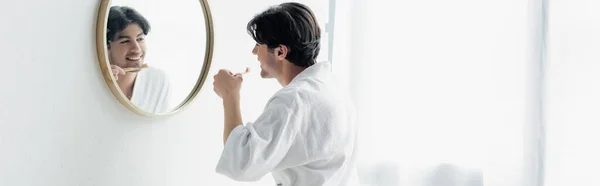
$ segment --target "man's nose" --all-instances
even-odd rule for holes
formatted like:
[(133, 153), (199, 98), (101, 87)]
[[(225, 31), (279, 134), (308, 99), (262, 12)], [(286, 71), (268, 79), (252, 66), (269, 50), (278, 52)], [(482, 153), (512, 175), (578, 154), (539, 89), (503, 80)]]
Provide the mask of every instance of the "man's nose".
[(255, 46), (252, 51), (253, 54), (256, 55), (257, 55), (259, 47), (258, 49), (258, 46)]
[(131, 52), (139, 52), (141, 51), (141, 47), (139, 43), (140, 42), (135, 41), (133, 42), (132, 43)]

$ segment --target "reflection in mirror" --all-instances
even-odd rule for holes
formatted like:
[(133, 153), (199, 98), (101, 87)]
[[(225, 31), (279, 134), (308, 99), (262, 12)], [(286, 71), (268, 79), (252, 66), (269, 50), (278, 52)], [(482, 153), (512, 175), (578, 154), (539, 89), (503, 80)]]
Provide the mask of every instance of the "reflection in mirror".
[(164, 70), (155, 67), (141, 68), (148, 65), (144, 61), (146, 54), (146, 44), (145, 39), (149, 32), (151, 27), (147, 20), (138, 12), (130, 7), (122, 6), (114, 6), (110, 8), (107, 24), (107, 48), (111, 69), (119, 87), (125, 96), (136, 106), (149, 113), (164, 112), (168, 111), (171, 94), (170, 82)]
[(205, 59), (207, 48), (206, 28), (202, 1), (194, 0), (118, 0), (111, 2), (107, 11), (105, 52), (108, 59), (110, 71), (122, 96), (138, 109), (149, 114), (162, 114), (172, 112), (184, 104), (193, 93), (197, 93), (196, 89), (199, 80), (206, 78), (203, 68), (208, 68)]

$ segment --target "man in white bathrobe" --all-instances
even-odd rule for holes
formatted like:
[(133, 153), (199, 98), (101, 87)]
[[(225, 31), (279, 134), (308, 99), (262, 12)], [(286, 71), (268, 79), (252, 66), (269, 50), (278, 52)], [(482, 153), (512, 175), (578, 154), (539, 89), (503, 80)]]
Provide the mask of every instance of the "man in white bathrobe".
[(126, 72), (122, 68), (139, 67), (143, 64), (146, 52), (145, 37), (150, 30), (150, 26), (147, 20), (135, 10), (129, 7), (123, 6), (113, 6), (110, 10), (107, 23), (107, 42), (109, 58), (113, 75), (115, 76), (118, 85), (121, 90), (133, 104), (143, 111), (150, 113), (161, 113), (168, 112), (169, 107), (170, 85), (169, 81), (165, 73), (157, 68), (150, 67), (139, 70)]
[(214, 90), (223, 100), (225, 117), (223, 139), (224, 147), (216, 169), (218, 173), (239, 181), (257, 181), (270, 172), (278, 186), (344, 186), (357, 184), (355, 164), (356, 136), (355, 114), (347, 92), (336, 83), (332, 74), (330, 62), (316, 62), (320, 47), (320, 29), (313, 13), (307, 6), (297, 3), (284, 3), (273, 7), (255, 16), (248, 24), (247, 30), (257, 43), (252, 51), (257, 56), (261, 66), (261, 77), (266, 78), (275, 78), (283, 87), (270, 98), (261, 114), (256, 121), (243, 124), (240, 111), (240, 89), (243, 78), (241, 74), (234, 74), (228, 70), (220, 70), (214, 77)]

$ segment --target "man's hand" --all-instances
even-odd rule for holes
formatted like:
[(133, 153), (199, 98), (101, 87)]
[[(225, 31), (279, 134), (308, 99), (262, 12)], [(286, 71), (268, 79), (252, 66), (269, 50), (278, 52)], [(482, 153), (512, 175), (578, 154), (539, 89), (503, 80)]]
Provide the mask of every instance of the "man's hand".
[(230, 71), (228, 70), (222, 69), (212, 78), (214, 78), (213, 87), (214, 85), (214, 90), (217, 95), (223, 99), (232, 96), (239, 98), (241, 85), (243, 81), (243, 78), (241, 73), (234, 74)]
[(113, 75), (116, 81), (117, 80), (118, 80), (119, 75), (125, 75), (126, 73), (123, 69), (115, 65), (111, 65), (111, 70)]

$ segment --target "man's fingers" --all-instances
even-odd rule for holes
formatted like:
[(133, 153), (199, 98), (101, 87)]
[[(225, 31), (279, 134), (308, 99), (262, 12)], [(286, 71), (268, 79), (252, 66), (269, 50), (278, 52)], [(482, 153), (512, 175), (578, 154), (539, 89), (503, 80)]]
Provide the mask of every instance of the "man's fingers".
[(111, 65), (111, 68), (113, 72), (113, 74), (118, 75), (122, 74), (123, 75), (127, 74), (126, 73), (123, 69), (115, 65)]
[(223, 73), (227, 74), (231, 74), (231, 71), (230, 71), (226, 69), (220, 69), (218, 73), (218, 74)]
[(111, 70), (113, 75), (116, 80), (118, 80), (119, 72), (115, 69), (113, 69)]
[(118, 77), (118, 72), (116, 70), (112, 70), (112, 74), (114, 77)]

